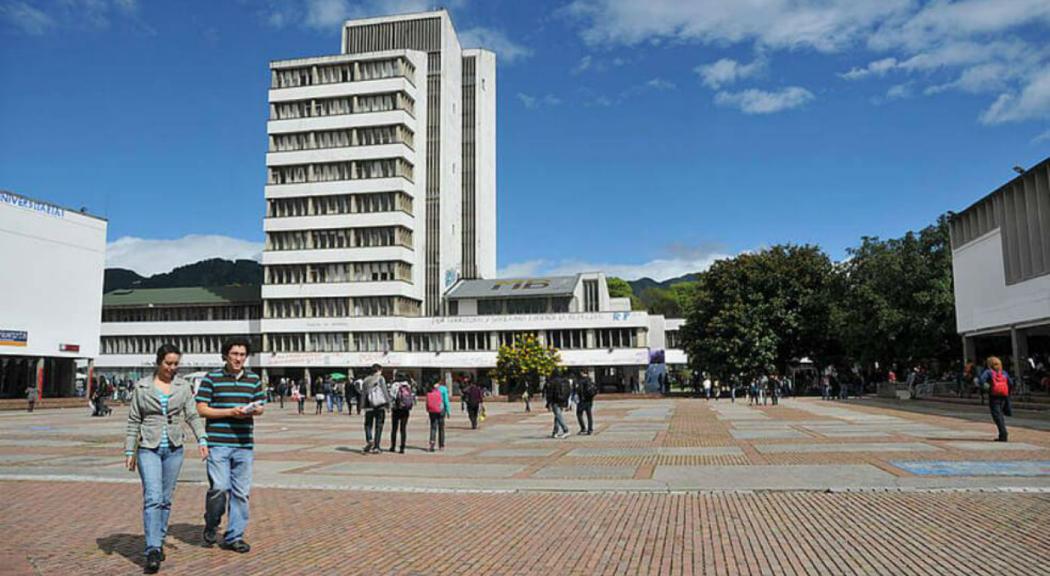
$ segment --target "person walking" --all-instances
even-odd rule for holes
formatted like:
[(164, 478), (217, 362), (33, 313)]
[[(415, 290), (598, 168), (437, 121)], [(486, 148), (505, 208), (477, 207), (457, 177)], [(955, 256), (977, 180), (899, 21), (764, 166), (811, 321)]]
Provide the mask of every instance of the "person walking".
[(297, 380), (292, 386), (292, 390), (291, 397), (297, 404), (298, 415), (303, 415), (304, 413), (305, 395), (302, 389), (302, 384)]
[(359, 401), (364, 407), (365, 411), (364, 426), (366, 443), (362, 453), (379, 453), (386, 413), (386, 409), (391, 405), (390, 393), (382, 373), (382, 367), (376, 363), (372, 367), (372, 373), (363, 380), (362, 389)]
[(130, 471), (138, 470), (143, 488), (143, 522), (145, 538), (145, 573), (156, 573), (165, 559), (163, 548), (170, 514), (172, 497), (183, 461), (184, 430), (179, 419), (189, 425), (199, 444), (198, 450), (202, 460), (208, 457), (208, 448), (203, 423), (196, 409), (191, 384), (176, 376), (182, 352), (174, 345), (164, 344), (157, 350), (154, 374), (139, 381), (132, 390), (125, 439), (125, 466)]
[(563, 413), (563, 409), (567, 407), (571, 392), (569, 380), (559, 373), (545, 386), (546, 406), (554, 415), (554, 424), (551, 437), (559, 439), (566, 438), (569, 434), (569, 430), (564, 421)]
[(768, 398), (770, 398), (774, 406), (778, 405), (778, 401), (779, 401), (781, 384), (778, 375), (774, 374), (769, 379)]
[(704, 392), (705, 400), (710, 400), (711, 396), (711, 392), (712, 384), (710, 378), (705, 376), (703, 383), (703, 388)]
[(284, 402), (285, 396), (287, 389), (287, 378), (283, 377), (279, 379), (277, 386), (277, 396), (279, 400), (279, 406), (283, 411), (284, 407)]
[(415, 401), (415, 392), (408, 380), (401, 374), (394, 373), (392, 388), (393, 405), (391, 412), (392, 417), (391, 440), (389, 451), (394, 453), (397, 443), (399, 430), (401, 439), (400, 448), (400, 453), (404, 455), (407, 436), (407, 423)]
[(525, 405), (525, 412), (531, 412), (530, 395), (528, 384), (526, 384), (522, 397)]
[(440, 449), (443, 450), (445, 445), (445, 418), (450, 409), (447, 395), (443, 392), (443, 388), (438, 381), (435, 381), (430, 392), (426, 394), (426, 409), (428, 414), (430, 427), (429, 442), (429, 452), (435, 452), (435, 441), (437, 441)]
[[(355, 406), (355, 410), (356, 414), (360, 415), (361, 409), (360, 397), (363, 384), (363, 379), (358, 378), (353, 381), (353, 388), (352, 392), (353, 396), (353, 403)], [(348, 417), (349, 415), (349, 407), (348, 410)]]
[[(578, 434), (583, 435), (593, 435), (593, 403), (594, 399), (598, 393), (598, 387), (589, 377), (586, 373), (581, 373), (580, 377), (576, 380), (579, 399), (576, 410), (577, 419), (580, 429)], [(584, 424), (584, 416), (586, 416), (586, 427)]]
[(333, 407), (335, 400), (333, 380), (330, 375), (324, 378), (322, 389), (324, 393), (328, 413), (333, 413)]
[(991, 415), (998, 431), (997, 442), (1008, 442), (1008, 433), (1005, 421), (1005, 416), (1013, 416), (1010, 401), (1010, 393), (1014, 383), (1012, 378), (1003, 368), (1001, 360), (997, 357), (991, 355), (986, 362), (986, 368), (982, 373), (980, 379), (982, 389), (988, 393), (988, 403)]
[(315, 411), (315, 415), (323, 414), (323, 407), (325, 400), (325, 396), (320, 385), (315, 393), (315, 400), (316, 406)]
[(27, 410), (30, 414), (34, 411), (35, 405), (38, 398), (38, 390), (35, 384), (32, 384), (25, 389), (27, 404)]
[(233, 337), (223, 343), (221, 350), (225, 364), (223, 368), (210, 372), (202, 381), (196, 397), (198, 414), (205, 418), (209, 450), (207, 465), (209, 488), (207, 492), (203, 541), (207, 548), (217, 543), (217, 530), (228, 508), (228, 525), (219, 547), (245, 554), (252, 548), (243, 540), (249, 518), (249, 498), (252, 476), (254, 437), (254, 418), (264, 414), (265, 394), (259, 377), (244, 366), (251, 352), (249, 339), (242, 337)]
[(483, 406), (484, 396), (483, 390), (471, 379), (468, 385), (462, 393), (467, 407), (468, 415), (472, 429), (477, 429), (479, 413)]

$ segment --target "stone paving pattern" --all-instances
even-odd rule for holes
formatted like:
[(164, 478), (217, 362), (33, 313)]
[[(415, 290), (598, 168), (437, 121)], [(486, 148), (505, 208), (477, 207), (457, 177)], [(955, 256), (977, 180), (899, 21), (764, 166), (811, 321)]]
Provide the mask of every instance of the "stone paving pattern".
[[(995, 444), (992, 423), (894, 410), (863, 401), (843, 403), (794, 398), (774, 407), (696, 400), (598, 401), (595, 436), (550, 439), (551, 416), (543, 410), (525, 414), (520, 404), (493, 403), (480, 430), (471, 430), (456, 405), (445, 453), (425, 452), (425, 416), (412, 415), (407, 454), (362, 455), (361, 415), (299, 415), (272, 405), (259, 421), (249, 541), (257, 548), (247, 556), (199, 547), (203, 493), (203, 465), (187, 456), (174, 506), (168, 556), (162, 573), (189, 574), (506, 574), (1050, 574), (1050, 432), (1014, 426), (1009, 444)], [(82, 409), (0, 414), (0, 574), (120, 574), (141, 572), (141, 492), (136, 475), (122, 469), (121, 442), (125, 413), (120, 407), (110, 419), (88, 418)]]

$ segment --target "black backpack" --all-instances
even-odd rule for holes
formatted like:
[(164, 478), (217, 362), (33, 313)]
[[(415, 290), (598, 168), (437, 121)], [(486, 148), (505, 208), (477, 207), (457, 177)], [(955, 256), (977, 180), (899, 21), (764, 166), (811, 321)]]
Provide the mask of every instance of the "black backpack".
[(571, 395), (571, 387), (569, 381), (564, 378), (559, 378), (556, 389), (557, 395), (557, 400), (559, 404), (564, 404), (568, 402)]
[(598, 393), (598, 386), (590, 379), (588, 378), (584, 380), (582, 388), (583, 395), (584, 399), (589, 400), (593, 399)]

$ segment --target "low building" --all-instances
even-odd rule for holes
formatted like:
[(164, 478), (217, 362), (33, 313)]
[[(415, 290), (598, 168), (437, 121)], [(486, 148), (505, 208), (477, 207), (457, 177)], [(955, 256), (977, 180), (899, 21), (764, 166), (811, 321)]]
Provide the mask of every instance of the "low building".
[(35, 384), (39, 397), (72, 396), (77, 393), (77, 360), (91, 362), (98, 354), (107, 226), (105, 219), (5, 191), (0, 191), (0, 271), (0, 397), (25, 397), (27, 387)]
[(258, 288), (187, 289), (115, 291), (105, 295), (103, 314), (101, 372), (119, 377), (136, 377), (151, 368), (157, 346), (171, 341), (184, 350), (184, 372), (220, 365), (219, 348), (222, 337), (237, 334), (260, 340), (261, 348), (248, 362), (270, 381), (283, 377), (313, 381), (332, 372), (364, 374), (373, 363), (408, 373), (421, 383), (441, 378), (453, 384), (467, 377), (487, 384), (501, 345), (513, 343), (515, 338), (529, 334), (559, 350), (564, 366), (587, 372), (608, 391), (626, 391), (643, 382), (652, 352), (664, 351), (668, 364), (685, 364), (685, 353), (677, 347), (677, 331), (682, 321), (630, 310), (629, 298), (609, 298), (604, 274), (592, 273), (561, 277), (499, 280), (459, 280), (442, 298), (447, 315), (432, 317), (355, 315), (349, 307), (342, 316), (331, 316), (324, 309), (308, 308), (295, 318), (268, 318), (265, 336), (260, 330), (261, 301)]
[(950, 223), (957, 329), (963, 340), (966, 361), (978, 361), (991, 354), (1007, 356), (1014, 375), (1023, 375), (1041, 363), (1045, 366), (1050, 362), (1050, 157), (953, 216)]
[(201, 287), (115, 290), (104, 295), (102, 305), (101, 353), (96, 363), (98, 372), (111, 380), (136, 379), (153, 372), (156, 350), (164, 343), (174, 344), (182, 351), (181, 370), (183, 374), (212, 369), (222, 365), (220, 350), (223, 339), (235, 336), (247, 336), (254, 344), (249, 364), (258, 365), (260, 345), (260, 322), (262, 306), (259, 286), (229, 286), (210, 288)]

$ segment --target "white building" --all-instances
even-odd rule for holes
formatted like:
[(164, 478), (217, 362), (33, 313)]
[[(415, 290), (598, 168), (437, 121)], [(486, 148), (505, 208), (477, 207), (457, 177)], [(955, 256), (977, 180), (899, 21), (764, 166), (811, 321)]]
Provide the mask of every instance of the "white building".
[(26, 387), (32, 383), (41, 384), (40, 394), (45, 397), (74, 395), (76, 360), (93, 359), (98, 356), (107, 224), (104, 219), (0, 190), (0, 331), (0, 397), (24, 397)]
[(957, 329), (963, 339), (965, 360), (979, 362), (986, 356), (995, 354), (1007, 357), (1014, 374), (1022, 374), (1032, 367), (1028, 357), (1038, 357), (1045, 363), (1050, 356), (1050, 157), (951, 218), (951, 238)]
[[(665, 348), (665, 329), (672, 340), (678, 323), (631, 310), (628, 299), (610, 299), (603, 274), (495, 281), (496, 247), (495, 54), (483, 49), (462, 50), (448, 14), (443, 11), (352, 21), (344, 24), (341, 54), (272, 62), (268, 135), (264, 269), (260, 319), (234, 328), (206, 319), (176, 320), (180, 309), (205, 305), (201, 302), (173, 301), (171, 295), (143, 293), (122, 299), (107, 295), (104, 335), (107, 368), (149, 365), (152, 347), (165, 337), (185, 339), (198, 335), (261, 334), (261, 353), (250, 361), (269, 380), (279, 377), (305, 378), (336, 371), (361, 371), (374, 363), (411, 372), (421, 381), (467, 374), (484, 381), (495, 364), (498, 346), (528, 332), (559, 348), (565, 365), (590, 370), (599, 381), (622, 390), (643, 379), (651, 350)], [(134, 318), (147, 302), (172, 309), (145, 322), (119, 320), (109, 312), (120, 307)], [(214, 345), (189, 362), (219, 362)], [(686, 361), (681, 351), (668, 350), (669, 361)]]

